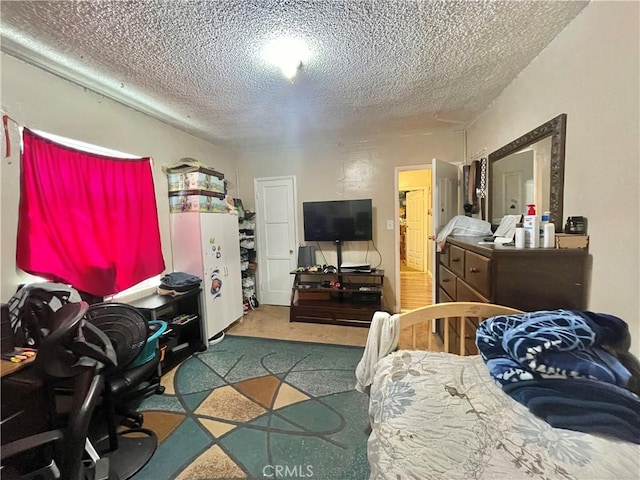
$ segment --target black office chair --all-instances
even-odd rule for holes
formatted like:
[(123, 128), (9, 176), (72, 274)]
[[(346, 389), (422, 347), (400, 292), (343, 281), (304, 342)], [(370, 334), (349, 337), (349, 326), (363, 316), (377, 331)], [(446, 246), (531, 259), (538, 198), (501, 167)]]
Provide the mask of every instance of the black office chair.
[[(124, 480), (131, 477), (147, 463), (157, 448), (157, 437), (153, 431), (143, 428), (143, 415), (129, 409), (130, 403), (150, 393), (163, 393), (165, 388), (160, 386), (160, 356), (154, 347), (147, 361), (139, 363), (140, 356), (146, 347), (150, 332), (148, 320), (135, 308), (127, 304), (115, 303), (100, 303), (89, 306), (86, 316), (87, 320), (102, 331), (112, 343), (117, 356), (117, 366), (105, 373), (104, 406), (106, 418), (107, 435), (98, 437), (95, 443), (98, 454), (110, 458), (110, 467), (120, 480)], [(118, 431), (119, 417), (124, 417), (133, 428)]]
[[(84, 302), (65, 304), (53, 314), (48, 335), (42, 339), (31, 371), (35, 377), (40, 379), (50, 409), (49, 420), (52, 429), (17, 440), (2, 446), (0, 457), (3, 467), (2, 478), (46, 478), (45, 469), (33, 470), (34, 464), (24, 460), (26, 454), (37, 451), (36, 457), (46, 456), (51, 462), (46, 470), (51, 478), (60, 478), (66, 480), (84, 480), (97, 478), (96, 473), (103, 479), (102, 472), (109, 469), (105, 460), (99, 460), (97, 465), (89, 460), (83, 460), (90, 419), (103, 387), (105, 367), (113, 367), (116, 363), (115, 353), (107, 337), (94, 327), (82, 320), (89, 306)], [(53, 389), (58, 379), (74, 379), (74, 392), (66, 427), (59, 428), (60, 415), (57, 411)], [(94, 341), (88, 342), (84, 336), (89, 332)]]
[[(16, 346), (38, 348), (39, 344), (50, 332), (53, 313), (61, 306), (70, 302), (74, 288), (52, 283), (55, 287), (43, 288), (31, 285), (22, 287), (9, 301), (9, 307), (13, 312), (14, 318), (10, 319)], [(43, 286), (48, 284), (43, 282)]]

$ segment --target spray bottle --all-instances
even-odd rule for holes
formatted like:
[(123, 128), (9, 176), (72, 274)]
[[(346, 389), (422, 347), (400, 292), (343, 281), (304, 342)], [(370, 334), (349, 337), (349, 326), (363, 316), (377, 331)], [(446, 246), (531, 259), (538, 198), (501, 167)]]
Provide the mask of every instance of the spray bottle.
[(540, 244), (540, 217), (536, 215), (535, 206), (534, 204), (529, 204), (527, 213), (524, 217), (523, 225), (525, 233), (525, 246), (528, 248), (538, 248)]

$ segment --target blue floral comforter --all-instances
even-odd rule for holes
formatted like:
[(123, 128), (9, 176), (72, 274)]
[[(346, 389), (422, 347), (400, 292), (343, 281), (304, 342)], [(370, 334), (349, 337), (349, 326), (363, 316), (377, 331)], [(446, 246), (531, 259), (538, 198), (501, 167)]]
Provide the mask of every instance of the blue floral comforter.
[(369, 411), (372, 429), (368, 444), (368, 454), (372, 479), (431, 479), (435, 480), (474, 479), (500, 480), (505, 479), (637, 479), (640, 471), (640, 445), (601, 435), (596, 435), (556, 428), (529, 412), (525, 406), (513, 400), (493, 380), (480, 356), (462, 357), (445, 353), (417, 351), (397, 351), (377, 363), (371, 394)]
[(574, 430), (611, 435), (640, 444), (640, 399), (627, 388), (632, 374), (612, 352), (628, 350), (629, 336), (627, 323), (612, 315), (562, 310), (554, 310), (493, 317), (481, 323), (477, 331), (476, 343), (492, 377), (507, 393), (554, 426)]

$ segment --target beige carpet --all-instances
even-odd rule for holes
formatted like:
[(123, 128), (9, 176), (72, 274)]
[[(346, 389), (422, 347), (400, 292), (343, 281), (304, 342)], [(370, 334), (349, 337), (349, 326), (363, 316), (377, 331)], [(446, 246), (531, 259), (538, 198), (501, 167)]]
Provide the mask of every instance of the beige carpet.
[[(294, 322), (289, 322), (289, 307), (266, 305), (261, 305), (258, 309), (252, 310), (228, 329), (226, 333), (230, 335), (256, 337), (342, 345), (365, 346), (369, 328)], [(416, 336), (416, 348), (427, 350), (428, 334), (427, 329), (417, 327)], [(411, 348), (413, 336), (410, 328), (400, 332), (400, 345)], [(435, 335), (433, 347), (435, 351), (442, 351), (442, 345), (440, 339)]]
[(266, 305), (261, 305), (258, 309), (252, 310), (231, 326), (226, 332), (229, 335), (245, 336), (322, 343), (342, 345), (365, 346), (369, 328), (295, 322), (289, 322), (289, 307)]

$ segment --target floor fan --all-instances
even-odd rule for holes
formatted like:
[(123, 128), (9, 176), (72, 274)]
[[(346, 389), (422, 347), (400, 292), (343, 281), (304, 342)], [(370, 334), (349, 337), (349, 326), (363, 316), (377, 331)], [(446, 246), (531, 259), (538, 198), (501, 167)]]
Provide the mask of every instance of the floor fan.
[[(150, 459), (157, 447), (157, 437), (153, 431), (142, 428), (143, 416), (136, 412), (128, 412), (124, 415), (133, 421), (133, 428), (118, 431), (117, 412), (115, 406), (115, 398), (131, 387), (135, 387), (136, 378), (151, 377), (154, 369), (158, 370), (158, 361), (146, 362), (139, 366), (139, 357), (145, 354), (145, 349), (149, 335), (149, 324), (146, 318), (135, 308), (125, 304), (115, 303), (101, 303), (90, 306), (85, 318), (106, 334), (113, 345), (117, 357), (118, 365), (105, 376), (104, 402), (108, 434), (97, 439), (95, 446), (100, 455), (109, 458), (110, 470), (121, 480), (129, 478), (141, 469)], [(155, 355), (155, 345), (153, 349), (150, 361)], [(162, 393), (163, 388), (159, 387), (155, 391)]]

